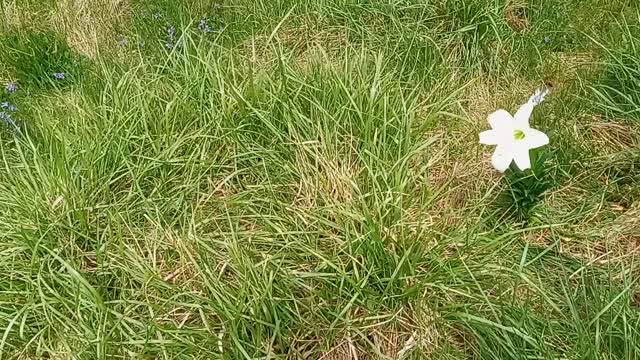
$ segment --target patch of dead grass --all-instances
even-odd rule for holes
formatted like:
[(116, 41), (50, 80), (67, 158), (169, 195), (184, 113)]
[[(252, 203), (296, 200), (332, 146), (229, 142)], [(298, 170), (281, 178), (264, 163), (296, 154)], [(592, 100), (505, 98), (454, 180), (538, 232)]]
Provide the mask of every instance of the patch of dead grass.
[(430, 182), (438, 191), (442, 191), (430, 212), (438, 229), (445, 231), (475, 220), (474, 211), (475, 206), (479, 204), (485, 194), (499, 179), (500, 175), (490, 165), (490, 153), (462, 159), (452, 156), (433, 168), (430, 175)]
[(27, 29), (34, 30), (46, 23), (48, 18), (47, 10), (44, 6), (39, 9), (30, 6), (29, 2), (21, 0), (4, 0), (2, 3), (0, 17), (0, 27), (4, 27), (7, 30)]
[(79, 52), (91, 58), (95, 58), (100, 48), (109, 48), (115, 45), (115, 38), (117, 29), (128, 17), (130, 9), (126, 0), (58, 0), (55, 11), (51, 14), (51, 21), (54, 28), (59, 34), (64, 34), (70, 46)]
[(357, 182), (361, 169), (354, 156), (335, 154), (329, 154), (317, 143), (315, 144), (303, 144), (296, 153), (297, 168), (300, 169), (301, 177), (300, 182), (296, 187), (295, 204), (307, 208), (322, 206), (340, 206), (351, 203), (358, 188)]
[(596, 154), (601, 155), (611, 155), (637, 148), (640, 144), (640, 135), (630, 125), (620, 122), (601, 119), (603, 118), (595, 117), (588, 122), (579, 124), (578, 133), (582, 134), (593, 149)]
[(432, 318), (422, 316), (411, 319), (405, 318), (400, 319), (400, 326), (393, 326), (386, 324), (369, 327), (364, 331), (367, 341), (362, 340), (357, 337), (345, 335), (335, 345), (320, 355), (318, 359), (333, 360), (362, 360), (389, 359), (402, 360), (411, 358), (413, 352), (418, 351), (422, 354), (432, 354), (439, 349), (440, 334), (436, 328)]
[(558, 242), (557, 251), (564, 255), (581, 260), (588, 264), (599, 265), (610, 263), (626, 262), (637, 256), (640, 246), (640, 205), (637, 201), (633, 203), (634, 195), (624, 196), (624, 192), (632, 187), (621, 188), (607, 175), (619, 167), (626, 170), (630, 161), (628, 155), (640, 146), (640, 137), (635, 129), (627, 123), (613, 119), (604, 119), (598, 116), (585, 116), (583, 120), (577, 122), (574, 131), (579, 142), (587, 145), (585, 151), (593, 156), (584, 167), (582, 173), (574, 175), (564, 186), (548, 194), (545, 201), (546, 213), (549, 223), (568, 223), (561, 230), (560, 235), (544, 231), (532, 235), (526, 240), (541, 246), (546, 247)]
[(599, 70), (597, 53), (589, 52), (552, 52), (545, 55), (544, 63), (547, 85), (553, 88), (553, 92), (557, 92), (565, 89), (586, 73), (597, 73)]
[[(435, 353), (440, 349), (441, 342), (444, 338), (437, 326), (435, 313), (429, 309), (427, 304), (412, 302), (397, 312), (384, 314), (378, 313), (373, 314), (364, 309), (350, 310), (349, 317), (351, 325), (358, 328), (345, 329), (334, 338), (326, 339), (316, 333), (310, 334), (299, 334), (293, 337), (292, 348), (301, 358), (308, 359), (340, 360), (345, 359), (352, 360), (356, 359), (361, 360), (393, 359), (397, 360), (410, 359), (415, 352), (428, 355)], [(326, 350), (319, 353), (315, 351), (323, 346)]]
[(579, 176), (575, 181), (568, 185), (549, 194), (546, 199), (545, 204), (550, 211), (548, 223), (559, 223), (568, 222), (557, 234), (548, 229), (532, 232), (525, 237), (525, 241), (541, 247), (553, 246), (557, 241), (557, 252), (565, 256), (581, 260), (588, 264), (603, 265), (612, 262), (617, 263), (631, 261), (640, 251), (640, 204), (634, 204), (630, 207), (624, 207), (614, 203), (604, 203), (599, 196), (592, 194), (578, 185), (581, 181)]
[[(185, 289), (189, 289), (195, 293), (202, 293), (202, 274), (195, 265), (200, 259), (191, 241), (169, 230), (154, 227), (145, 235), (134, 235), (127, 247), (124, 258), (119, 255), (109, 256), (109, 261), (115, 260), (135, 272), (141, 274), (154, 273), (159, 280)], [(108, 266), (117, 266), (115, 264), (108, 264)]]
[(338, 344), (328, 351), (322, 354), (318, 359), (321, 360), (372, 360), (375, 358), (370, 355), (363, 349), (362, 349), (355, 343), (351, 337), (346, 337), (341, 339)]
[(617, 218), (611, 224), (608, 229), (605, 229), (604, 235), (607, 242), (611, 244), (616, 250), (616, 259), (632, 259), (637, 256), (640, 249), (640, 204), (636, 204), (634, 208), (625, 211)]
[(5, 28), (10, 31), (46, 31), (53, 30), (65, 37), (69, 45), (78, 52), (91, 58), (95, 58), (100, 49), (111, 49), (117, 45), (116, 36), (118, 27), (125, 27), (131, 11), (127, 0), (56, 0), (53, 6), (43, 6), (17, 0), (6, 0), (3, 4), (0, 19)]
[(512, 0), (509, 4), (505, 9), (505, 17), (506, 21), (511, 28), (516, 32), (522, 33), (528, 31), (530, 27), (530, 23), (527, 14), (528, 9), (527, 5), (524, 1), (518, 0)]
[(342, 30), (330, 28), (327, 24), (318, 23), (316, 19), (304, 18), (295, 20), (287, 21), (268, 43), (271, 33), (260, 34), (246, 41), (239, 45), (239, 50), (248, 57), (251, 65), (257, 72), (264, 71), (270, 71), (270, 67), (277, 61), (278, 54), (273, 47), (280, 43), (293, 57), (295, 67), (304, 71), (308, 71), (314, 67), (332, 65), (337, 67), (336, 57), (338, 52), (343, 51), (349, 46), (346, 33)]
[(465, 109), (467, 116), (476, 127), (474, 130), (485, 129), (488, 127), (487, 119), (488, 115), (501, 108), (506, 110), (513, 114), (523, 104), (527, 102), (529, 98), (542, 84), (520, 78), (514, 78), (506, 82), (498, 82), (488, 79), (478, 79), (473, 82), (465, 89), (464, 98)]

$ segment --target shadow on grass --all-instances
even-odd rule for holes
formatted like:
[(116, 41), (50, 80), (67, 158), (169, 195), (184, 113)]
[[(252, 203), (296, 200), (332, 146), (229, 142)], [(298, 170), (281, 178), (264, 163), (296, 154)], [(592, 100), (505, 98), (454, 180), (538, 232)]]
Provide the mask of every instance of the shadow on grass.
[(527, 222), (532, 218), (535, 213), (535, 208), (544, 198), (547, 191), (557, 186), (559, 182), (553, 172), (553, 168), (547, 161), (550, 157), (549, 153), (545, 152), (534, 154), (532, 161), (532, 169), (522, 172), (518, 170), (508, 169), (503, 179), (504, 186), (504, 190), (498, 197), (492, 206), (501, 213), (501, 218), (517, 221), (523, 221)]
[[(5, 36), (0, 43), (0, 61), (8, 65), (10, 71), (14, 73), (18, 82), (24, 87), (30, 87), (43, 90), (69, 85), (80, 80), (81, 72), (88, 66), (88, 59), (80, 56), (71, 49), (64, 39), (51, 32), (18, 32)], [(56, 78), (55, 74), (62, 74)]]

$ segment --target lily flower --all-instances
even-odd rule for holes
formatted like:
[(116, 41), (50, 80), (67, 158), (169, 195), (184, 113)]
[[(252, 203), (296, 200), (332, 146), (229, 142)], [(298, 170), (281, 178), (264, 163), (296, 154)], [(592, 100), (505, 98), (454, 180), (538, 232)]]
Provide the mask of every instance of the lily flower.
[(480, 133), (480, 143), (486, 145), (497, 145), (491, 160), (492, 164), (498, 171), (503, 172), (508, 168), (513, 161), (521, 171), (531, 168), (531, 162), (529, 154), (529, 150), (541, 147), (549, 143), (549, 137), (544, 133), (530, 127), (529, 120), (535, 106), (541, 103), (549, 92), (549, 89), (538, 89), (527, 103), (521, 106), (514, 116), (505, 110), (501, 109), (493, 113), (488, 116), (488, 121), (491, 126), (492, 130), (484, 131)]

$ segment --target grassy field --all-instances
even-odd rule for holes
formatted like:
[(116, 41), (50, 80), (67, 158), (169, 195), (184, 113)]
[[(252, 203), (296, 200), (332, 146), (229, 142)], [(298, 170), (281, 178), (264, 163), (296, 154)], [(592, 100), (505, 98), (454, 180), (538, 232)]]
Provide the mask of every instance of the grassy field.
[[(640, 359), (640, 213), (640, 3), (631, 0), (236, 0), (217, 3), (202, 0), (0, 0), (0, 116), (0, 359)], [(490, 164), (492, 148), (478, 144), (478, 133), (489, 128), (486, 116), (501, 107), (513, 113), (541, 85), (552, 89), (546, 101), (535, 109), (531, 125), (549, 135), (550, 144), (534, 151), (534, 170), (498, 172)]]

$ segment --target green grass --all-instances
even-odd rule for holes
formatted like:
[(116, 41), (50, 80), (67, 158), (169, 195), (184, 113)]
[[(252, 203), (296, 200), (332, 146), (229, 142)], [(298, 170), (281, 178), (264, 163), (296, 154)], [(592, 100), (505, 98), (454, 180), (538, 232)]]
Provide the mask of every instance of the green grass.
[[(640, 239), (640, 146), (639, 7), (630, 1), (538, 1), (511, 3), (480, 0), (324, 1), (237, 1), (216, 5), (206, 2), (133, 1), (121, 4), (126, 8), (95, 56), (84, 55), (76, 37), (44, 30), (48, 16), (36, 2), (3, 2), (5, 19), (16, 12), (44, 19), (42, 25), (8, 21), (0, 29), (0, 80), (18, 82), (19, 92), (0, 96), (19, 106), (14, 118), (20, 130), (0, 124), (0, 274), (0, 359), (192, 359), (636, 359), (640, 354), (640, 294), (635, 257)], [(487, 161), (492, 149), (478, 144), (478, 132), (488, 128), (485, 117), (499, 107), (512, 112), (545, 82), (555, 85), (547, 101), (536, 109), (531, 123), (551, 136), (551, 144), (538, 152), (533, 172), (498, 174)], [(59, 70), (70, 74), (64, 81), (53, 81), (48, 74)], [(213, 27), (210, 34), (197, 30), (202, 17)], [(171, 25), (177, 28), (175, 40), (166, 33)], [(57, 1), (52, 14), (68, 5)]]
[(54, 33), (25, 32), (8, 35), (5, 39), (6, 43), (3, 48), (1, 61), (8, 65), (16, 82), (35, 89), (54, 87), (62, 83), (54, 78), (53, 73), (65, 73), (65, 85), (75, 82), (80, 75), (82, 68), (85, 64), (85, 60), (73, 53), (66, 42)]

